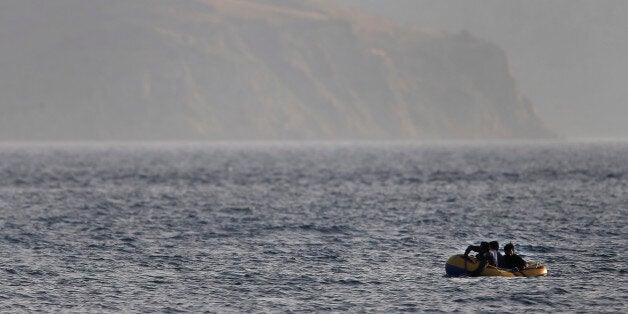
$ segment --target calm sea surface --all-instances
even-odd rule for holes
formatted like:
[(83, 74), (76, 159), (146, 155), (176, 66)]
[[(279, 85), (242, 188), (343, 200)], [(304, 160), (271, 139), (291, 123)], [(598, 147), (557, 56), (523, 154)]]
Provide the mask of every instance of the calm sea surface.
[[(628, 252), (628, 143), (592, 143), (325, 144), (191, 145), (134, 146), (128, 145), (0, 146), (0, 311), (91, 312), (302, 312), (497, 311), (520, 312), (628, 312), (627, 262), (624, 257)], [(533, 278), (448, 278), (443, 268), (448, 257), (484, 240), (512, 241), (523, 258), (547, 264), (549, 276)]]

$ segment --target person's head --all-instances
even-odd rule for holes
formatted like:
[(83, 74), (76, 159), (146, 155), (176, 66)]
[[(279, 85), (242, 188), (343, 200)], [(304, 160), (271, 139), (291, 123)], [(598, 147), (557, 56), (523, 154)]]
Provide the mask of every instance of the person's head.
[(482, 252), (486, 252), (490, 250), (490, 246), (488, 242), (481, 242), (480, 247)]
[(498, 241), (492, 241), (488, 244), (490, 245), (490, 249), (493, 250), (499, 250), (499, 245)]
[(504, 253), (509, 256), (514, 254), (514, 245), (511, 243), (509, 243), (504, 246)]

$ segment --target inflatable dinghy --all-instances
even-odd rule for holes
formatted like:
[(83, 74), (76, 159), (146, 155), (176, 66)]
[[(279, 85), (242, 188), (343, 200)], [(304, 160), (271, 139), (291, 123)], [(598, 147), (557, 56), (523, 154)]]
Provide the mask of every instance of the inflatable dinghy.
[(479, 273), (477, 271), (481, 263), (475, 257), (458, 254), (459, 255), (454, 255), (449, 258), (445, 266), (446, 273), (450, 276), (494, 276), (517, 277), (524, 277), (543, 276), (547, 274), (547, 269), (543, 264), (534, 262), (528, 262), (525, 268), (521, 270), (514, 270), (488, 266)]

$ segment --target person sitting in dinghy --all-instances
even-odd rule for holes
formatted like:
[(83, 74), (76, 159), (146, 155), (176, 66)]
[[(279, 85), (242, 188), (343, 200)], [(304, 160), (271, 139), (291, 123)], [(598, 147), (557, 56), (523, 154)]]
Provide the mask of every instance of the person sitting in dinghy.
[(493, 253), (490, 249), (490, 246), (488, 242), (481, 242), (481, 246), (475, 246), (471, 245), (465, 250), (464, 257), (468, 259), (468, 254), (472, 251), (479, 252), (476, 255), (476, 257), (480, 263), (477, 269), (469, 274), (472, 276), (478, 276), (486, 267), (490, 266), (497, 267), (495, 263), (495, 258), (493, 257)]
[(497, 266), (496, 259), (493, 252), (490, 250), (490, 246), (488, 242), (481, 242), (480, 246), (476, 246), (472, 245), (468, 246), (464, 254), (465, 257), (469, 257), (468, 256), (471, 251), (479, 252), (476, 256), (477, 259), (481, 261), (483, 260), (487, 262), (488, 264), (493, 266)]
[(499, 267), (503, 264), (503, 256), (499, 251), (499, 245), (498, 241), (493, 241), (489, 242), (489, 244), (491, 253), (492, 251), (493, 257), (493, 264)]
[(511, 243), (509, 243), (504, 246), (504, 251), (505, 255), (503, 257), (503, 268), (513, 269), (517, 271), (523, 270), (526, 266), (526, 262), (518, 255), (514, 253), (514, 245)]

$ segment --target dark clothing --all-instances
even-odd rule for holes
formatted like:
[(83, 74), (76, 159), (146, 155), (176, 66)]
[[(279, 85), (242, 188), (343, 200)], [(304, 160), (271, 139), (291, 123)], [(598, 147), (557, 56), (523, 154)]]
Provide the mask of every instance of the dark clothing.
[(504, 255), (503, 255), (498, 251), (497, 250), (498, 267), (504, 268)]
[(524, 269), (526, 265), (526, 262), (519, 256), (515, 254), (511, 255), (504, 255), (503, 258), (503, 268), (506, 268), (511, 269), (516, 268), (520, 270)]
[(497, 258), (490, 250), (488, 251), (483, 251), (481, 246), (476, 246), (470, 245), (465, 251), (464, 255), (467, 256), (472, 251), (478, 252), (478, 254), (476, 254), (476, 258), (481, 261), (485, 261), (488, 265), (496, 266), (498, 265), (494, 262), (498, 259)]

